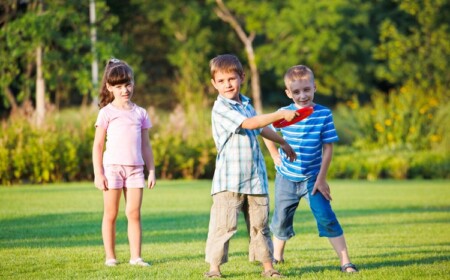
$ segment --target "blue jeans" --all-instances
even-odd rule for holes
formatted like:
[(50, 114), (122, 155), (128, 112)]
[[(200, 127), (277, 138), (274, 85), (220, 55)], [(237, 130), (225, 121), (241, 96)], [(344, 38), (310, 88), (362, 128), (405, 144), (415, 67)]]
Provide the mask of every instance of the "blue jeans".
[(288, 180), (277, 172), (275, 182), (275, 207), (271, 223), (270, 228), (275, 237), (281, 240), (287, 240), (295, 235), (293, 227), (294, 214), (302, 197), (306, 199), (316, 220), (320, 237), (337, 237), (342, 235), (343, 231), (331, 207), (330, 203), (320, 192), (316, 192), (315, 195), (311, 195), (316, 180), (316, 176), (312, 177), (307, 180), (300, 182), (295, 182)]

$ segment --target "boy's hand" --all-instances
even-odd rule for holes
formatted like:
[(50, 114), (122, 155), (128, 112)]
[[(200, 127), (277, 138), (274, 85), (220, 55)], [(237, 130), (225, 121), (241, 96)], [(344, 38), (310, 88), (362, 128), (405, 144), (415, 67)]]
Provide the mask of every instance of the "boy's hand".
[(328, 183), (325, 181), (317, 180), (312, 191), (312, 195), (314, 195), (318, 190), (327, 200), (331, 201), (332, 199), (330, 192), (331, 193)]
[(147, 187), (150, 189), (153, 189), (156, 184), (156, 179), (155, 172), (154, 170), (150, 170), (149, 172), (148, 179), (148, 183)]
[[(289, 144), (285, 143), (285, 144), (280, 145), (282, 149), (283, 149), (286, 154), (286, 155), (291, 162), (292, 162), (297, 159), (297, 156), (295, 152), (291, 146)], [(281, 158), (280, 160), (280, 165), (281, 163)]]
[(298, 117), (298, 113), (294, 110), (281, 110), (282, 114), (283, 112), (283, 117), (287, 122), (288, 120), (288, 122), (293, 120), (297, 115)]
[(96, 175), (94, 181), (95, 187), (99, 189), (100, 190), (107, 191), (108, 189), (108, 183), (106, 177), (105, 178), (104, 174), (99, 174), (101, 175)]

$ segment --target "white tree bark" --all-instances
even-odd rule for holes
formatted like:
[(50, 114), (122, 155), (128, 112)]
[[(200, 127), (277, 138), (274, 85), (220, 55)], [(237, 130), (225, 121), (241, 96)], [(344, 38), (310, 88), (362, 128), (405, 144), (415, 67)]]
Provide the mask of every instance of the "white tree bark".
[(36, 122), (37, 126), (41, 126), (43, 124), (45, 116), (45, 82), (43, 78), (42, 65), (42, 46), (38, 46), (36, 50), (36, 68), (37, 72), (36, 79)]
[(97, 105), (98, 100), (97, 95), (98, 95), (97, 91), (98, 87), (98, 65), (96, 47), (97, 36), (96, 29), (96, 13), (95, 0), (90, 0), (89, 10), (90, 18), (90, 23), (91, 27), (90, 32), (91, 46), (92, 60), (91, 71), (92, 77), (93, 91), (91, 95), (93, 99), (92, 105), (96, 107)]

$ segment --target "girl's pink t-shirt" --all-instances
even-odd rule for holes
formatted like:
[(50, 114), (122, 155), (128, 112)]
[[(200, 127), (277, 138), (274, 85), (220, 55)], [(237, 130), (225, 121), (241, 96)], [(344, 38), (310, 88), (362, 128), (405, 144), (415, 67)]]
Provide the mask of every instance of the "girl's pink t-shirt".
[(103, 164), (134, 165), (144, 165), (145, 163), (142, 156), (142, 141), (141, 130), (152, 128), (152, 125), (146, 110), (134, 104), (131, 110), (122, 110), (114, 107), (111, 103), (101, 109), (100, 109), (95, 126), (106, 129), (106, 149), (103, 155)]

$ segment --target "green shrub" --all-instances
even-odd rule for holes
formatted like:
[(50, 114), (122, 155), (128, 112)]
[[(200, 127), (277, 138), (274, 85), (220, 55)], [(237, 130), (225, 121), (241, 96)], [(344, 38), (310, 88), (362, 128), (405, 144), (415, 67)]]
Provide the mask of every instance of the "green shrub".
[(10, 151), (6, 146), (2, 138), (0, 141), (0, 184), (4, 185), (9, 183), (11, 181), (11, 177), (10, 158)]
[(450, 179), (450, 155), (443, 153), (436, 153), (438, 152), (431, 153), (427, 151), (423, 151), (415, 153), (410, 162), (410, 167), (408, 171), (408, 178), (417, 178), (430, 179), (439, 178)]
[[(47, 122), (43, 127), (37, 128), (25, 118), (14, 117), (1, 123), (0, 140), (0, 184), (5, 185), (20, 183), (41, 183), (65, 181), (93, 180), (92, 157), (92, 147), (95, 131), (94, 124), (99, 110), (83, 109), (81, 110), (67, 110), (47, 116)], [(157, 114), (150, 107), (149, 112), (154, 126), (149, 132), (154, 154), (157, 178), (172, 179), (211, 179), (214, 173), (216, 150), (211, 133), (210, 110), (198, 110), (196, 117), (189, 116), (179, 107), (172, 112)], [(415, 151), (407, 147), (396, 147), (377, 148), (368, 144), (364, 148), (337, 144), (327, 178), (367, 179), (372, 180), (390, 178), (403, 179), (426, 178), (439, 178), (450, 179), (450, 155), (447, 149)], [(261, 139), (260, 143), (266, 162), (268, 178), (274, 180), (275, 172), (273, 161)]]
[(433, 179), (442, 178), (440, 179), (450, 179), (450, 154), (430, 151), (415, 151), (399, 150), (393, 151), (388, 149), (378, 150), (361, 151), (354, 148), (344, 147), (337, 147), (328, 174), (328, 178), (344, 178), (373, 180), (390, 178), (395, 179), (414, 179), (418, 178)]
[(449, 150), (450, 132), (446, 126), (450, 121), (450, 110), (448, 89), (429, 89), (433, 94), (421, 91), (412, 85), (406, 85), (397, 90), (393, 90), (388, 94), (374, 94), (369, 104), (361, 105), (356, 98), (344, 104), (339, 104), (336, 109), (334, 115), (338, 132), (344, 143), (362, 150), (388, 148), (393, 150), (398, 149), (429, 150)]
[(61, 123), (61, 114), (56, 113), (47, 116), (46, 124), (41, 127), (36, 127), (28, 119), (15, 116), (2, 123), (3, 132), (0, 136), (0, 142), (2, 146), (0, 150), (0, 158), (2, 162), (0, 169), (1, 180), (2, 184), (9, 184), (25, 182), (42, 183), (80, 179), (84, 180), (92, 177), (92, 167), (91, 152), (93, 133), (87, 133), (86, 124), (89, 123), (92, 131), (94, 116), (90, 111), (75, 114), (71, 111), (62, 113), (72, 116)]
[(210, 112), (199, 110), (196, 113), (197, 118), (188, 117), (184, 110), (180, 107), (176, 107), (174, 111), (165, 116), (151, 116), (154, 126), (150, 132), (151, 140), (158, 177), (165, 179), (172, 179), (183, 178), (187, 179), (212, 178), (214, 170), (216, 151), (213, 139), (211, 133)]

